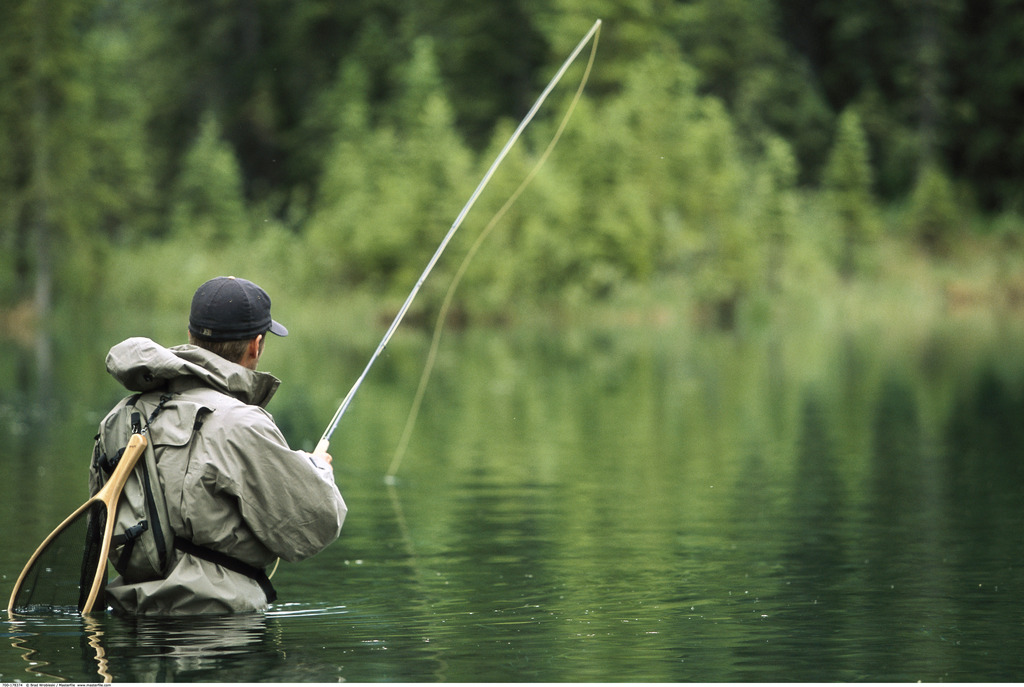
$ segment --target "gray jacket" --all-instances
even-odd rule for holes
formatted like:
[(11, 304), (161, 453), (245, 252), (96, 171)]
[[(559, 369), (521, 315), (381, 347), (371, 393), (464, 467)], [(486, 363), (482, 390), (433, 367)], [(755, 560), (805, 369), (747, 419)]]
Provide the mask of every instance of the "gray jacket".
[[(113, 347), (107, 357), (107, 371), (132, 392), (162, 391), (177, 394), (176, 412), (157, 417), (150, 428), (171, 525), (176, 535), (261, 569), (279, 558), (294, 562), (319, 552), (339, 536), (347, 509), (329, 466), (306, 452), (291, 450), (265, 406), (281, 383), (274, 376), (239, 366), (201, 348), (189, 345), (166, 348), (146, 338), (131, 338)], [(128, 585), (120, 576), (107, 585), (108, 601), (116, 611), (135, 614), (192, 614), (255, 611), (267, 608), (266, 594), (253, 579), (176, 549), (166, 578)], [(98, 476), (90, 473), (91, 491), (98, 489)], [(201, 430), (192, 433), (194, 420), (201, 417)]]

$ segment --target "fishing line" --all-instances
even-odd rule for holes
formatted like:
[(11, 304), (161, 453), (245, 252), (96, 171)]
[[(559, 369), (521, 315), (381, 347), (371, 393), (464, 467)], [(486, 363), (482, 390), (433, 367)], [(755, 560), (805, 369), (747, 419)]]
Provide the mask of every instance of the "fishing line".
[(330, 438), (373, 364), (384, 350), (404, 317), (417, 293), (457, 230), (502, 161), (540, 108), (544, 101), (591, 38), (599, 31), (601, 20), (597, 20), (588, 32), (578, 44), (548, 84), (491, 165), (465, 205), (460, 212), (425, 268), (362, 372), (339, 406), (335, 414), (314, 450), (314, 453), (326, 452), (329, 446)]
[(435, 322), (432, 340), (425, 365), (404, 430), (389, 468), (386, 474), (386, 479), (393, 480), (404, 457), (421, 405), (425, 390), (434, 366), (444, 323), (453, 300), (454, 293), (467, 269), (468, 265), (485, 240), (537, 174), (548, 158), (561, 137), (581, 97), (589, 78), (595, 58), (600, 32), (600, 21), (595, 25), (596, 31), (592, 30), (593, 40), (591, 51), (583, 76), (574, 96), (552, 139), (534, 166), (518, 187), (483, 229), (470, 248), (459, 267), (449, 287)]

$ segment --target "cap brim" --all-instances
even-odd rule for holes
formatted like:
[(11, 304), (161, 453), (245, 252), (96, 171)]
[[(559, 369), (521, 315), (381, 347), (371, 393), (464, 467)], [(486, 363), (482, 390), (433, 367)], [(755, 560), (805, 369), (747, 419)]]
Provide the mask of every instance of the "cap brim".
[(287, 328), (282, 325), (276, 321), (272, 320), (271, 323), (270, 332), (282, 337), (287, 336), (288, 332)]

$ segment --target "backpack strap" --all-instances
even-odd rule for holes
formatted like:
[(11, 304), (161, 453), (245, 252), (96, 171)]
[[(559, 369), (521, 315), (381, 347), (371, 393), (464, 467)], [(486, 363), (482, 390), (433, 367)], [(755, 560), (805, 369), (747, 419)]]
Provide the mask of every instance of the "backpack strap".
[[(122, 569), (127, 565), (135, 546), (135, 543), (142, 534), (149, 529), (149, 521), (142, 520), (135, 525), (126, 529), (122, 534), (114, 535), (111, 540), (111, 547), (116, 549), (123, 546), (115, 568)], [(157, 538), (156, 542), (158, 550), (162, 549), (161, 541)], [(159, 527), (159, 523), (155, 524)]]
[[(143, 477), (142, 482), (144, 489), (146, 506), (149, 513), (154, 514), (149, 525), (144, 521), (126, 531), (125, 535), (129, 537), (128, 542), (124, 550), (127, 554), (122, 553), (123, 560), (126, 564), (133, 547), (135, 538), (152, 526), (158, 557), (162, 565), (166, 565), (170, 553), (167, 549), (167, 545), (163, 529), (167, 524), (161, 520), (166, 519), (166, 508), (162, 491), (158, 494), (154, 493), (154, 481), (158, 481), (159, 477), (156, 473), (155, 440), (151, 440), (147, 445), (146, 460), (139, 462)], [(146, 421), (146, 429), (150, 428), (154, 420), (174, 396), (170, 394), (162, 394), (157, 405)], [(133, 425), (136, 421), (138, 414), (133, 414)]]
[(250, 565), (232, 556), (192, 542), (180, 536), (174, 536), (174, 546), (178, 550), (223, 567), (234, 572), (244, 575), (255, 581), (261, 588), (266, 596), (268, 603), (272, 603), (277, 599), (277, 594), (269, 578), (263, 569)]
[[(120, 447), (114, 455), (110, 455), (98, 451), (94, 451), (93, 460), (93, 467), (100, 470), (101, 479), (104, 481), (112, 474), (124, 452), (126, 447)], [(130, 413), (130, 431), (128, 435), (141, 432), (140, 422), (138, 420), (138, 413)], [(126, 398), (123, 402), (125, 408), (134, 408), (138, 400), (142, 394), (138, 393)], [(101, 434), (97, 434), (94, 438), (95, 442), (101, 438)]]

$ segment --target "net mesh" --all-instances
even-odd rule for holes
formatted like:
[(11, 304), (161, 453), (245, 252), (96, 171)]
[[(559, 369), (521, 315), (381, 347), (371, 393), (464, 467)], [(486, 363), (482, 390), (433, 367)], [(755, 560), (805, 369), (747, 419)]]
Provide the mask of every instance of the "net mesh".
[[(50, 540), (45, 547), (30, 563), (21, 585), (16, 591), (12, 601), (12, 610), (17, 613), (79, 612), (90, 592), (92, 583), (100, 561), (102, 535), (107, 515), (107, 506), (98, 501), (93, 503), (65, 525)], [(98, 598), (95, 607), (102, 608), (102, 601)]]

